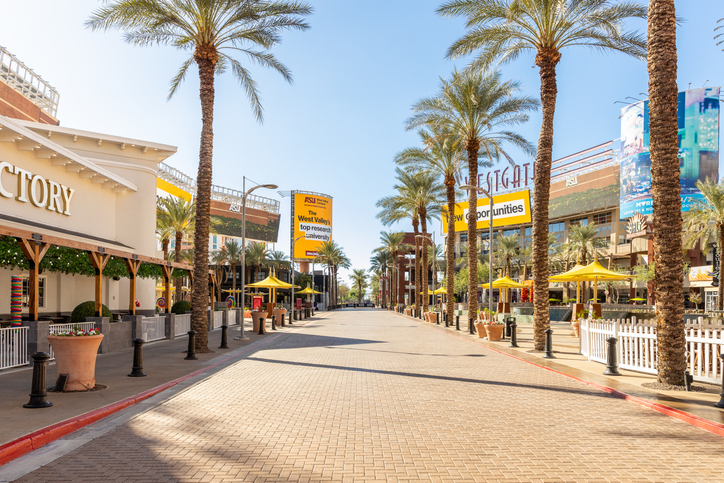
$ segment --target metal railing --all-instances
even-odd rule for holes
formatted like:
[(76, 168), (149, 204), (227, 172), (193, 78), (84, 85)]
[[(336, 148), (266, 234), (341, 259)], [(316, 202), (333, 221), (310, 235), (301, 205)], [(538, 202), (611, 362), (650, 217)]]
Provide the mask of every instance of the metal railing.
[(228, 319), (227, 325), (229, 326), (236, 325), (237, 323), (237, 311), (235, 310), (229, 310), (227, 315)]
[(15, 367), (28, 365), (29, 360), (28, 355), (28, 327), (12, 327), (0, 329), (0, 369), (5, 369)]
[(141, 339), (147, 342), (164, 339), (166, 338), (165, 329), (165, 316), (161, 315), (162, 316), (143, 317), (142, 322)]
[(221, 311), (214, 311), (213, 316), (212, 325), (212, 329), (220, 329), (223, 324), (223, 312)]
[(0, 46), (0, 79), (50, 115), (56, 118), (59, 99), (59, 94), (54, 88), (21, 62), (13, 55), (8, 52), (4, 47)]
[(191, 329), (191, 314), (177, 314), (175, 317), (175, 329), (174, 333), (176, 338), (186, 336)]

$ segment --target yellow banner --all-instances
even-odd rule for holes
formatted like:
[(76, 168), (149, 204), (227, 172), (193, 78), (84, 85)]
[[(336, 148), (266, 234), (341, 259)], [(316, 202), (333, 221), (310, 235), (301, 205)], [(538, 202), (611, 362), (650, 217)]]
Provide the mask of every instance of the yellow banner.
[(323, 241), (332, 241), (332, 198), (304, 193), (294, 193), (294, 209), (292, 214), (294, 230), (293, 236), (296, 241), (294, 245), (294, 259), (314, 259), (317, 255), (317, 250)]
[[(500, 227), (531, 222), (530, 194), (528, 190), (493, 196), (493, 227)], [(454, 210), (455, 232), (468, 231), (468, 208), (470, 204), (466, 201), (456, 204)], [(489, 198), (479, 196), (477, 203), (477, 230), (488, 228), (490, 216), (489, 205)], [(443, 211), (443, 233), (447, 233), (448, 221), (447, 214)]]

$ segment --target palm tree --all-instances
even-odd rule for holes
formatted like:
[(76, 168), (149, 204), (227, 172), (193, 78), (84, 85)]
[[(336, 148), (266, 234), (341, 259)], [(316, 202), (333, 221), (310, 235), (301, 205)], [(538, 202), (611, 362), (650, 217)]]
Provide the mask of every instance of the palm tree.
[(345, 268), (349, 268), (351, 264), (350, 260), (345, 254), (342, 248), (334, 241), (326, 241), (321, 243), (317, 251), (317, 256), (327, 267), (329, 273), (330, 281), (335, 283), (330, 287), (331, 297), (334, 305), (337, 305), (338, 299), (338, 284), (337, 271), (339, 267)]
[(376, 251), (374, 255), (370, 259), (371, 266), (370, 271), (382, 278), (382, 296), (381, 305), (387, 305), (387, 280), (388, 268), (392, 261), (392, 257), (387, 251)]
[(615, 4), (606, 0), (449, 0), (437, 10), (444, 17), (466, 17), (469, 31), (449, 47), (447, 54), (449, 58), (458, 58), (480, 50), (471, 67), (475, 69), (487, 68), (496, 62), (503, 64), (515, 60), (523, 53), (534, 52), (541, 82), (542, 122), (535, 165), (533, 221), (533, 255), (535, 350), (544, 350), (545, 330), (549, 328), (548, 297), (549, 290), (547, 249), (548, 217), (553, 140), (553, 124), (557, 94), (556, 67), (561, 58), (561, 49), (573, 46), (585, 46), (598, 51), (618, 51), (639, 58), (646, 56), (646, 42), (642, 35), (624, 30), (624, 20), (631, 18), (646, 18), (646, 8), (628, 0)]
[[(496, 162), (502, 158), (512, 160), (504, 149), (504, 145), (512, 145), (531, 155), (534, 151), (532, 145), (519, 135), (506, 129), (528, 121), (527, 113), (537, 109), (539, 102), (530, 97), (517, 95), (521, 85), (515, 82), (501, 82), (499, 73), (488, 74), (471, 70), (461, 73), (456, 70), (449, 81), (441, 79), (441, 87), (437, 97), (422, 99), (413, 106), (414, 115), (407, 122), (408, 129), (429, 126), (432, 131), (454, 137), (467, 154), (468, 179), (470, 184), (477, 185), (478, 167), (481, 161)], [(475, 266), (477, 253), (477, 223), (468, 223), (469, 266)], [(469, 270), (469, 314), (477, 313), (477, 270)], [(468, 194), (469, 213), (477, 213), (477, 191), (471, 189)], [(474, 329), (470, 318), (470, 332)]]
[(221, 302), (221, 276), (223, 273), (223, 267), (227, 264), (226, 253), (222, 250), (216, 250), (211, 253), (210, 260), (215, 268), (215, 276), (217, 281), (216, 288), (216, 301)]
[[(174, 237), (174, 231), (170, 226), (166, 225), (165, 220), (157, 216), (156, 222), (156, 233), (160, 241), (162, 246), (163, 258), (165, 260), (169, 260), (169, 250), (170, 240), (173, 235)], [(157, 209), (157, 214), (158, 216), (158, 207)]]
[(571, 257), (583, 265), (590, 263), (589, 258), (597, 259), (602, 249), (608, 248), (610, 243), (608, 239), (600, 237), (598, 226), (594, 223), (587, 225), (577, 225), (569, 227), (568, 242), (564, 249), (569, 252)]
[(395, 272), (399, 273), (398, 260), (398, 252), (405, 250), (407, 245), (403, 243), (404, 237), (404, 232), (393, 232), (380, 232), (380, 236), (381, 246), (375, 251), (386, 252), (390, 255), (391, 261), (390, 259), (392, 269), (391, 276), (391, 304), (397, 304), (398, 300), (397, 293), (397, 288), (399, 281)]
[(256, 281), (256, 275), (261, 272), (261, 268), (267, 263), (269, 253), (266, 244), (262, 242), (253, 242), (246, 247), (245, 259), (247, 264), (253, 267), (256, 267), (251, 278), (252, 281)]
[[(94, 11), (86, 25), (95, 30), (107, 30), (117, 28), (125, 31), (125, 40), (132, 44), (144, 46), (156, 44), (170, 45), (194, 53), (183, 64), (171, 84), (170, 99), (184, 79), (192, 62), (198, 67), (202, 120), (196, 201), (198, 217), (193, 238), (204, 244), (195, 250), (194, 271), (198, 274), (208, 273), (208, 247), (213, 146), (214, 75), (223, 73), (229, 66), (245, 91), (257, 120), (263, 122), (263, 112), (256, 84), (246, 66), (225, 52), (243, 53), (251, 62), (276, 70), (290, 83), (292, 79), (289, 70), (270, 53), (269, 49), (281, 41), (281, 32), (291, 29), (304, 30), (309, 28), (302, 18), (312, 12), (312, 7), (302, 3), (281, 1), (213, 0), (179, 1), (157, 0), (115, 0)], [(192, 328), (197, 331), (196, 352), (209, 352), (206, 326), (207, 288), (203, 283), (194, 284), (192, 299)]]
[(238, 299), (236, 292), (236, 266), (242, 262), (242, 251), (241, 244), (235, 239), (228, 239), (225, 243), (221, 251), (224, 252), (226, 260), (229, 264), (231, 269), (232, 283), (232, 293), (234, 294), (234, 298)]
[[(704, 200), (692, 204), (689, 211), (683, 214), (683, 248), (692, 250), (698, 242), (703, 252), (707, 252), (710, 245), (710, 240), (714, 240), (720, 253), (724, 244), (724, 179), (718, 183), (708, 179), (704, 182), (697, 181), (696, 185), (703, 195)], [(723, 310), (724, 304), (724, 283), (719, 282), (717, 310)], [(724, 256), (720, 256), (719, 267), (713, 267), (720, 275), (724, 273)]]
[(271, 267), (278, 271), (279, 270), (288, 269), (291, 265), (289, 258), (283, 251), (272, 251), (268, 253), (267, 264)]
[[(161, 198), (157, 200), (157, 227), (160, 219), (161, 226), (168, 227), (174, 234), (174, 261), (178, 263), (181, 259), (182, 244), (184, 239), (191, 237), (194, 231), (195, 217), (195, 207), (192, 201), (181, 198), (171, 197)], [(181, 291), (182, 279), (179, 277), (174, 280), (174, 285), (176, 293), (176, 301), (181, 300), (182, 296)]]
[(358, 304), (360, 304), (362, 299), (363, 291), (368, 285), (367, 274), (364, 269), (354, 269), (352, 274), (350, 276), (350, 280), (354, 283), (356, 287), (357, 297)]
[[(446, 133), (442, 134), (421, 128), (419, 134), (426, 149), (416, 148), (410, 148), (402, 151), (396, 156), (395, 161), (399, 166), (422, 170), (428, 170), (442, 176), (446, 192), (447, 206), (443, 208), (443, 212), (447, 214), (447, 230), (448, 234), (446, 242), (447, 264), (445, 269), (446, 277), (446, 290), (448, 294), (454, 294), (454, 277), (448, 277), (447, 273), (454, 273), (454, 260), (455, 226), (453, 214), (456, 201), (455, 176), (461, 169), (463, 162), (463, 151), (458, 144), (455, 137)], [(452, 314), (454, 307), (454, 296), (447, 297), (446, 313)], [(431, 130), (436, 128), (432, 125)]]

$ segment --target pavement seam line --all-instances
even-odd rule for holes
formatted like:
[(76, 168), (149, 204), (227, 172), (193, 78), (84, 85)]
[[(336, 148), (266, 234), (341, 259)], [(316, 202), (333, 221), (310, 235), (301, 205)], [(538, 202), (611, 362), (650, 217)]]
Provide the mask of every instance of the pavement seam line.
[(407, 318), (409, 318), (430, 329), (439, 331), (453, 337), (470, 342), (481, 347), (503, 355), (564, 376), (590, 386), (619, 398), (639, 405), (707, 431), (719, 436), (724, 437), (724, 424), (714, 422), (698, 416), (658, 403), (640, 397), (627, 394), (607, 386), (592, 382), (536, 363), (499, 350), (454, 333), (451, 333), (441, 327), (428, 327), (424, 325), (429, 323), (421, 321), (413, 317), (399, 314)]
[[(275, 339), (286, 333), (294, 332), (296, 327), (302, 327), (314, 321), (308, 320), (282, 333), (275, 334), (271, 337), (251, 344), (239, 353), (229, 356), (211, 365), (171, 381), (116, 402), (43, 428), (0, 446), (0, 466), (12, 461), (93, 423), (140, 402), (189, 379), (197, 376), (209, 370), (214, 369), (225, 363)], [(332, 314), (327, 314), (317, 318), (324, 318)]]

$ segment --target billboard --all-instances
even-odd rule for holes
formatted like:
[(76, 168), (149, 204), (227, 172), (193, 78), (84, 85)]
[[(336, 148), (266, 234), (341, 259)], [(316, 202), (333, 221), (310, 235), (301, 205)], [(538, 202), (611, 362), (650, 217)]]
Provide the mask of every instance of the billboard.
[[(245, 220), (246, 226), (245, 235), (248, 239), (266, 242), (277, 243), (280, 219), (280, 214), (260, 210), (246, 206), (245, 211)], [(241, 205), (224, 202), (215, 200), (211, 200), (210, 211), (210, 216), (217, 234), (225, 236), (238, 237), (242, 237), (242, 209)]]
[[(678, 128), (680, 179), (682, 211), (688, 211), (693, 203), (704, 198), (696, 186), (696, 182), (708, 179), (719, 181), (719, 99), (720, 87), (684, 91), (678, 94)], [(641, 101), (623, 108), (621, 112), (620, 215), (621, 220), (631, 217), (636, 212), (646, 215), (653, 213), (653, 205), (651, 185), (651, 165), (649, 141), (649, 101)]]
[[(531, 222), (530, 192), (526, 190), (517, 192), (493, 196), (493, 227), (498, 227)], [(467, 201), (456, 204), (454, 210), (455, 232), (468, 231), (469, 205)], [(490, 210), (488, 198), (479, 197), (477, 201), (476, 217), (478, 230), (489, 227)], [(447, 233), (448, 220), (446, 211), (443, 211), (443, 233)]]
[(292, 240), (302, 237), (294, 243), (294, 250), (293, 259), (314, 259), (317, 255), (317, 249), (323, 242), (332, 240), (332, 197), (315, 193), (293, 192), (292, 201)]
[(562, 180), (551, 182), (550, 188), (549, 217), (554, 218), (566, 217), (586, 212), (615, 207), (619, 204), (619, 166), (615, 164), (581, 174), (573, 174)]

